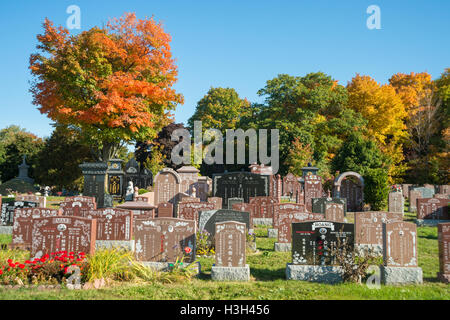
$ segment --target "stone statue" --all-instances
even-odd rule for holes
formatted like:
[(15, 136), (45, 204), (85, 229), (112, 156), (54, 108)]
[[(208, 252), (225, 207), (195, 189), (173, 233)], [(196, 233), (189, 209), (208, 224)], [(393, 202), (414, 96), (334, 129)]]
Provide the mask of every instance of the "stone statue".
[(133, 183), (132, 181), (129, 181), (126, 193), (125, 200), (126, 201), (133, 201), (134, 192)]
[(136, 199), (139, 195), (139, 189), (136, 185), (136, 187), (134, 187), (134, 190), (133, 199)]

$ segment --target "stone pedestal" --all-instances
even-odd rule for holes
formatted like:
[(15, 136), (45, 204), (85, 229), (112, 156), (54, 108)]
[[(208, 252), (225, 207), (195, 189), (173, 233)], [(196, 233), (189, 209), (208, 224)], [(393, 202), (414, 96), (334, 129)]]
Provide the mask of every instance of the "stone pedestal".
[(343, 280), (342, 276), (343, 272), (342, 267), (336, 266), (326, 266), (304, 265), (295, 265), (288, 263), (286, 269), (286, 280), (297, 280), (314, 282), (334, 284), (337, 283), (341, 283)]
[(374, 255), (381, 256), (382, 258), (383, 254), (383, 247), (382, 245), (374, 244), (355, 244), (355, 250), (358, 254), (363, 255), (364, 255), (369, 252), (370, 253)]
[[(152, 262), (147, 261), (143, 262), (138, 262), (141, 264), (145, 266), (153, 269), (157, 271), (169, 271), (171, 267), (170, 268), (171, 263), (172, 265), (175, 263), (163, 262)], [(198, 262), (197, 261), (195, 268), (196, 272), (197, 270), (197, 275), (201, 273), (201, 264)], [(186, 264), (182, 264), (186, 267), (187, 267), (191, 264)]]
[(253, 218), (253, 224), (254, 226), (259, 225), (268, 226), (272, 226), (273, 224), (273, 220), (270, 218)]
[(435, 227), (439, 224), (444, 223), (450, 223), (450, 220), (446, 220), (428, 219), (416, 219), (415, 223), (416, 221), (417, 226), (428, 226)]
[(231, 267), (213, 266), (211, 270), (211, 279), (215, 281), (250, 281), (250, 269), (248, 264), (244, 267)]
[(269, 230), (268, 228), (268, 238), (278, 238), (278, 229), (274, 229), (270, 228)]
[(292, 246), (291, 243), (280, 243), (276, 242), (274, 245), (274, 251), (279, 252), (290, 252), (292, 250)]
[(117, 248), (124, 249), (130, 251), (134, 251), (135, 244), (134, 240), (122, 240), (124, 241), (116, 240), (96, 240), (95, 247), (96, 245), (96, 250), (99, 249), (106, 249)]
[(423, 273), (421, 268), (417, 267), (392, 267), (380, 266), (381, 276), (381, 280), (383, 284), (388, 285), (414, 284), (423, 284)]
[(13, 226), (0, 226), (0, 234), (12, 234), (13, 230)]

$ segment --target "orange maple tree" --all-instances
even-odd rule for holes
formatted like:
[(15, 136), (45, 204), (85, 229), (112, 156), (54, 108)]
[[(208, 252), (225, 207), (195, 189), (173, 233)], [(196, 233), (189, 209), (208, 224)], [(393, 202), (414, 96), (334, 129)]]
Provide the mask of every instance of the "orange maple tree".
[(103, 28), (94, 27), (77, 35), (70, 35), (68, 30), (62, 27), (56, 27), (46, 18), (44, 25), (45, 33), (37, 36), (39, 53), (32, 54), (30, 58), (30, 69), (35, 78), (30, 90), (33, 95), (33, 103), (39, 106), (40, 112), (57, 122), (79, 129), (95, 148), (99, 160), (106, 161), (114, 157), (122, 143), (130, 141), (146, 141), (155, 138), (159, 130), (174, 120), (172, 112), (178, 103), (183, 103), (183, 96), (174, 90), (173, 86), (177, 80), (178, 71), (171, 53), (171, 37), (153, 17), (140, 20), (132, 13), (127, 13), (121, 17), (113, 19)]

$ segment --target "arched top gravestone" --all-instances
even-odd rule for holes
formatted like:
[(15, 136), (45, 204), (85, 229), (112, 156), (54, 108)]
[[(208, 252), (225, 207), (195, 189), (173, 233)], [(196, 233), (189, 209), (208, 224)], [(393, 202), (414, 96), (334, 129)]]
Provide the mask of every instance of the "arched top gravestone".
[(155, 193), (155, 205), (158, 205), (159, 203), (168, 202), (175, 204), (178, 202), (178, 195), (180, 191), (181, 179), (180, 175), (172, 169), (168, 168), (164, 168), (157, 174), (154, 181)]
[[(364, 195), (364, 179), (359, 173), (350, 171), (341, 174), (335, 179), (334, 184), (334, 198), (347, 198), (347, 211), (353, 212), (362, 211), (363, 207)], [(353, 179), (357, 181), (358, 182), (353, 182)]]

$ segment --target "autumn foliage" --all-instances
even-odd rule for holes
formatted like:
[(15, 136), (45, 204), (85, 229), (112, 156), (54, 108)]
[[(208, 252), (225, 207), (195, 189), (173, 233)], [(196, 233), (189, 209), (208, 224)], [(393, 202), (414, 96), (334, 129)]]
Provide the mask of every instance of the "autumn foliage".
[(37, 48), (40, 52), (30, 56), (30, 69), (35, 78), (31, 91), (34, 98), (33, 103), (39, 106), (39, 111), (60, 124), (70, 125), (79, 128), (93, 143), (97, 143), (102, 151), (98, 157), (103, 160), (113, 156), (121, 142), (133, 140), (144, 141), (153, 139), (160, 129), (172, 121), (172, 112), (178, 103), (183, 103), (183, 97), (172, 88), (177, 80), (177, 68), (172, 57), (170, 44), (171, 38), (153, 18), (138, 20), (134, 14), (126, 14), (118, 19), (113, 19), (103, 28), (95, 27), (78, 35), (72, 35), (63, 27), (56, 27), (46, 18), (44, 25), (45, 33), (37, 36), (39, 43)]

